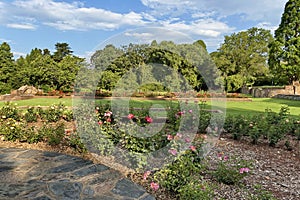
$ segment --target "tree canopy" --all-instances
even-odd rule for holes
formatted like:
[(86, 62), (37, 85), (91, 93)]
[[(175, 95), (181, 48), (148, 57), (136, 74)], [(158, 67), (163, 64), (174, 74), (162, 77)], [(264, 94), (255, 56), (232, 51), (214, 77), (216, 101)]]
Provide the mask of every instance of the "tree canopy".
[[(179, 85), (185, 87), (188, 85), (197, 90), (203, 89), (207, 88), (207, 83), (210, 83), (211, 79), (207, 80), (207, 81), (202, 78), (203, 73), (211, 72), (210, 77), (214, 77), (214, 70), (204, 70), (205, 67), (209, 67), (209, 57), (207, 51), (202, 47), (206, 47), (204, 42), (199, 41), (192, 44), (176, 44), (170, 41), (163, 41), (159, 43), (154, 41), (150, 44), (131, 44), (118, 48), (112, 45), (107, 45), (104, 49), (96, 51), (91, 60), (96, 69), (101, 70), (101, 76), (99, 84), (99, 88), (110, 90), (114, 89), (117, 83), (126, 73), (130, 72), (130, 77), (135, 77), (134, 79), (141, 85), (145, 84), (145, 82), (156, 84), (153, 88), (157, 88), (157, 84), (164, 84), (169, 83), (169, 86), (172, 85), (178, 89)], [(184, 78), (177, 84), (175, 80), (179, 81), (178, 76), (175, 76), (174, 70)], [(135, 69), (136, 76), (132, 75), (132, 69)], [(168, 69), (164, 66), (170, 67), (173, 71)], [(135, 85), (133, 82), (129, 84)], [(152, 88), (148, 85), (148, 89)], [(163, 90), (171, 90), (166, 88)]]
[(11, 89), (11, 81), (10, 77), (12, 76), (15, 69), (15, 65), (13, 57), (13, 52), (12, 54), (11, 49), (8, 43), (4, 42), (0, 45), (0, 93), (9, 93)]
[[(53, 55), (47, 48), (42, 50), (37, 48), (32, 49), (31, 52), (24, 57), (22, 56), (16, 60), (14, 60), (9, 44), (3, 42), (0, 47), (0, 93), (9, 93), (13, 89), (17, 89), (24, 85), (31, 85), (44, 90), (46, 92), (53, 90), (58, 90), (68, 92), (73, 90), (75, 78), (79, 68), (83, 65), (84, 59), (71, 54), (70, 48), (67, 43), (63, 44), (62, 47), (67, 47), (66, 50), (60, 49), (61, 45), (56, 44), (57, 50)], [(55, 59), (60, 54), (56, 52), (61, 52), (60, 59)]]
[(275, 41), (270, 44), (270, 55), (269, 62), (270, 68), (274, 74), (275, 80), (277, 80), (278, 84), (285, 84), (292, 83), (292, 81), (300, 79), (300, 0), (289, 0), (285, 6), (284, 12), (281, 18), (281, 22), (277, 30), (275, 30)]
[[(59, 62), (66, 56), (71, 55), (73, 52), (69, 46), (69, 44), (64, 42), (65, 43), (56, 43), (55, 46), (56, 51), (54, 52), (53, 57), (54, 61)], [(44, 52), (47, 53), (47, 52), (48, 51)]]
[(268, 73), (268, 67), (267, 63), (269, 50), (268, 45), (273, 39), (273, 38), (269, 30), (254, 27), (245, 31), (238, 32), (233, 34), (229, 36), (225, 36), (224, 42), (219, 49), (215, 52), (211, 53), (212, 58), (215, 62), (218, 68), (221, 72), (224, 80), (226, 91), (235, 91), (239, 89), (243, 86), (249, 85), (254, 85), (257, 80), (261, 77), (265, 77)]

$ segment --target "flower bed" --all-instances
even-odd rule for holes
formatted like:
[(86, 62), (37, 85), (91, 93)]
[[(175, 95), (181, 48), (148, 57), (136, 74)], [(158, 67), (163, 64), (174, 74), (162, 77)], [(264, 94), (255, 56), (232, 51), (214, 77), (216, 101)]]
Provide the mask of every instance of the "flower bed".
[[(268, 143), (271, 149), (280, 147), (283, 151), (295, 151), (297, 147), (296, 143), (300, 141), (300, 119), (289, 116), (289, 107), (282, 107), (278, 114), (268, 110), (263, 114), (252, 116), (227, 116), (223, 129), (221, 118), (211, 123), (212, 113), (200, 109), (199, 113), (189, 110), (181, 110), (178, 104), (169, 104), (167, 111), (167, 116), (160, 122), (165, 122), (157, 134), (140, 137), (144, 134), (150, 134), (151, 132), (140, 133), (134, 125), (146, 128), (156, 122), (154, 117), (149, 110), (150, 106), (145, 108), (130, 108), (126, 116), (122, 110), (113, 113), (109, 104), (98, 105), (91, 111), (89, 116), (76, 114), (74, 119), (72, 111), (68, 110), (65, 106), (60, 104), (51, 106), (47, 109), (37, 108), (32, 107), (22, 110), (12, 105), (6, 105), (0, 109), (0, 135), (2, 140), (32, 143), (45, 142), (53, 146), (69, 146), (80, 152), (85, 152), (89, 149), (87, 145), (92, 145), (101, 154), (109, 156), (116, 147), (129, 152), (129, 158), (137, 172), (134, 176), (141, 177), (138, 182), (142, 184), (159, 199), (161, 193), (167, 194), (171, 197), (182, 199), (215, 199), (223, 195), (217, 192), (220, 185), (241, 190), (243, 194), (248, 194), (249, 199), (276, 199), (273, 195), (257, 185), (249, 186), (253, 193), (247, 193), (247, 189), (243, 188), (245, 181), (257, 173), (257, 162), (251, 158), (241, 158), (239, 154), (223, 151), (215, 151), (206, 158), (203, 150), (205, 140), (211, 134), (222, 132), (223, 136), (241, 142), (247, 141), (249, 144), (256, 145)], [(173, 161), (167, 163), (160, 168), (154, 168), (141, 172), (149, 165), (144, 158), (143, 154), (154, 152), (167, 146), (171, 147), (166, 151)], [(193, 123), (195, 117), (199, 117), (200, 123), (198, 124), (196, 137), (188, 138), (184, 133), (179, 131), (180, 122), (185, 116), (187, 128)], [(74, 120), (78, 121), (80, 130), (74, 129)], [(179, 148), (183, 145), (188, 146), (184, 151)]]

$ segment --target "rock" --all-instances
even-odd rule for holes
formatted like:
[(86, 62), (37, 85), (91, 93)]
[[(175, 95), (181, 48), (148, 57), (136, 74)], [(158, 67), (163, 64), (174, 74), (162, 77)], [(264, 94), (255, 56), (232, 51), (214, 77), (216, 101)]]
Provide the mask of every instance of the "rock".
[(26, 96), (31, 95), (36, 95), (39, 91), (39, 90), (32, 86), (25, 85), (25, 86), (20, 87), (17, 91), (17, 95), (21, 96), (24, 95)]

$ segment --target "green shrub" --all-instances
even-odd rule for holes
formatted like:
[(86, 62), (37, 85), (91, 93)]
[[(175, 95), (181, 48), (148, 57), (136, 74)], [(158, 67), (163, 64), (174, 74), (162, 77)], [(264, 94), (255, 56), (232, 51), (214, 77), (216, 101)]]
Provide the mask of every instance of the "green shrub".
[(69, 122), (73, 120), (74, 116), (73, 118), (73, 111), (71, 110), (64, 110), (62, 114), (62, 117), (64, 120)]
[(44, 110), (40, 109), (39, 108), (39, 112), (40, 114), (42, 119), (47, 121), (48, 122), (58, 122), (63, 116), (64, 111), (65, 113), (66, 108), (63, 104), (59, 104), (57, 105), (52, 105), (47, 109)]
[(4, 120), (1, 122), (0, 131), (0, 135), (2, 135), (4, 136), (4, 140), (11, 141), (15, 141), (20, 139), (23, 129), (24, 128), (23, 123), (19, 122), (12, 118), (7, 118), (9, 119)]
[(238, 184), (244, 177), (248, 175), (251, 165), (248, 161), (239, 159), (234, 157), (230, 158), (226, 158), (218, 157), (222, 159), (217, 163), (217, 168), (213, 171), (211, 173), (213, 176), (218, 182), (230, 185)]
[(65, 133), (65, 127), (63, 123), (61, 123), (53, 127), (49, 125), (44, 125), (40, 130), (39, 128), (38, 134), (42, 136), (44, 136), (43, 137), (49, 145), (56, 145), (60, 144), (63, 140)]
[(261, 185), (255, 185), (254, 188), (254, 192), (250, 193), (249, 194), (249, 200), (277, 200), (271, 193), (265, 190), (263, 190)]
[(237, 115), (239, 116), (228, 116), (225, 121), (224, 125), (224, 129), (228, 132), (232, 134), (233, 139), (237, 140), (241, 139), (242, 136), (246, 136), (248, 135), (249, 125), (250, 125), (249, 120), (248, 118), (242, 115)]
[(26, 111), (24, 115), (24, 120), (25, 118), (26, 122), (30, 123), (31, 122), (37, 122), (38, 118), (39, 114), (38, 116), (38, 111), (33, 107), (29, 107)]
[(184, 200), (190, 200), (197, 199), (206, 200), (210, 200), (214, 198), (214, 191), (212, 187), (207, 183), (203, 182), (205, 181), (200, 182), (200, 180), (192, 180), (191, 182), (185, 185), (184, 185), (178, 190), (179, 194), (179, 199)]
[[(206, 167), (205, 163), (201, 163), (199, 160), (195, 159), (195, 154), (191, 152), (187, 152), (186, 154), (180, 156), (171, 164), (169, 164), (154, 174), (154, 178), (158, 183), (159, 181), (160, 185), (172, 192), (179, 193), (180, 189), (184, 186), (188, 185), (195, 177), (199, 178), (200, 173), (204, 171)], [(189, 188), (185, 188), (186, 192), (188, 193)]]
[(4, 119), (12, 118), (13, 119), (19, 121), (20, 119), (20, 113), (16, 106), (17, 105), (12, 105), (11, 103), (7, 102), (4, 106), (0, 108), (0, 116)]
[(87, 152), (87, 150), (84, 144), (81, 140), (78, 134), (76, 133), (72, 133), (69, 138), (68, 141), (68, 146), (72, 147), (73, 148), (77, 151), (81, 153), (83, 153)]
[(268, 134), (269, 145), (274, 147), (283, 137), (284, 135), (283, 136), (283, 131), (279, 129), (279, 128), (275, 126), (271, 126), (269, 129)]
[(41, 142), (43, 139), (43, 134), (39, 134), (35, 129), (34, 127), (29, 127), (29, 128), (22, 130), (22, 136), (21, 134), (20, 142), (26, 142), (30, 144), (35, 143)]

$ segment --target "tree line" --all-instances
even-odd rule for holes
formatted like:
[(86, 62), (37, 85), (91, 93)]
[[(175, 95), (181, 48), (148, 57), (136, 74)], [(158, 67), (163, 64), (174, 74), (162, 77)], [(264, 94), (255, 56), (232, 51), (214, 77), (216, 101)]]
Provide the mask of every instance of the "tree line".
[(289, 0), (286, 4), (279, 26), (275, 31), (274, 38), (269, 30), (254, 28), (227, 36), (225, 36), (224, 42), (216, 52), (212, 52), (211, 55), (217, 66), (220, 70), (224, 81), (224, 85), (227, 91), (235, 91), (239, 89), (243, 86), (264, 85), (283, 85), (292, 84), (292, 82), (300, 79), (300, 0)]
[(73, 55), (73, 52), (67, 43), (55, 43), (55, 52), (52, 54), (47, 48), (42, 50), (37, 48), (32, 49), (30, 53), (23, 57), (22, 56), (15, 60), (9, 44), (4, 41), (0, 46), (0, 94), (10, 93), (11, 90), (16, 89), (24, 85), (30, 85), (47, 92), (53, 90), (68, 92), (72, 91), (77, 72), (84, 63), (84, 59)]
[[(244, 86), (275, 85), (286, 85), (300, 79), (300, 0), (289, 0), (286, 4), (279, 26), (273, 37), (270, 30), (254, 27), (247, 30), (225, 36), (224, 41), (215, 52), (208, 53), (204, 41), (200, 40), (196, 41), (192, 44), (176, 44), (171, 41), (163, 41), (159, 43), (154, 40), (151, 44), (130, 44), (126, 46), (118, 47), (109, 44), (104, 48), (95, 52), (90, 59), (95, 69), (88, 68), (85, 59), (72, 55), (72, 51), (67, 43), (56, 43), (55, 52), (51, 53), (48, 49), (32, 49), (30, 53), (15, 60), (8, 44), (4, 41), (0, 46), (0, 93), (9, 93), (12, 89), (16, 89), (23, 85), (32, 85), (45, 91), (54, 90), (60, 90), (65, 92), (73, 90), (76, 75), (81, 67), (86, 71), (86, 76), (81, 77), (77, 80), (83, 85), (88, 84), (88, 74), (93, 74), (92, 70), (101, 71), (101, 77), (98, 81), (98, 89), (113, 90), (121, 82), (124, 86), (146, 90), (164, 91), (185, 89), (189, 86), (198, 91), (213, 87), (221, 83), (227, 92), (237, 91)], [(170, 66), (169, 71), (163, 66)]]

